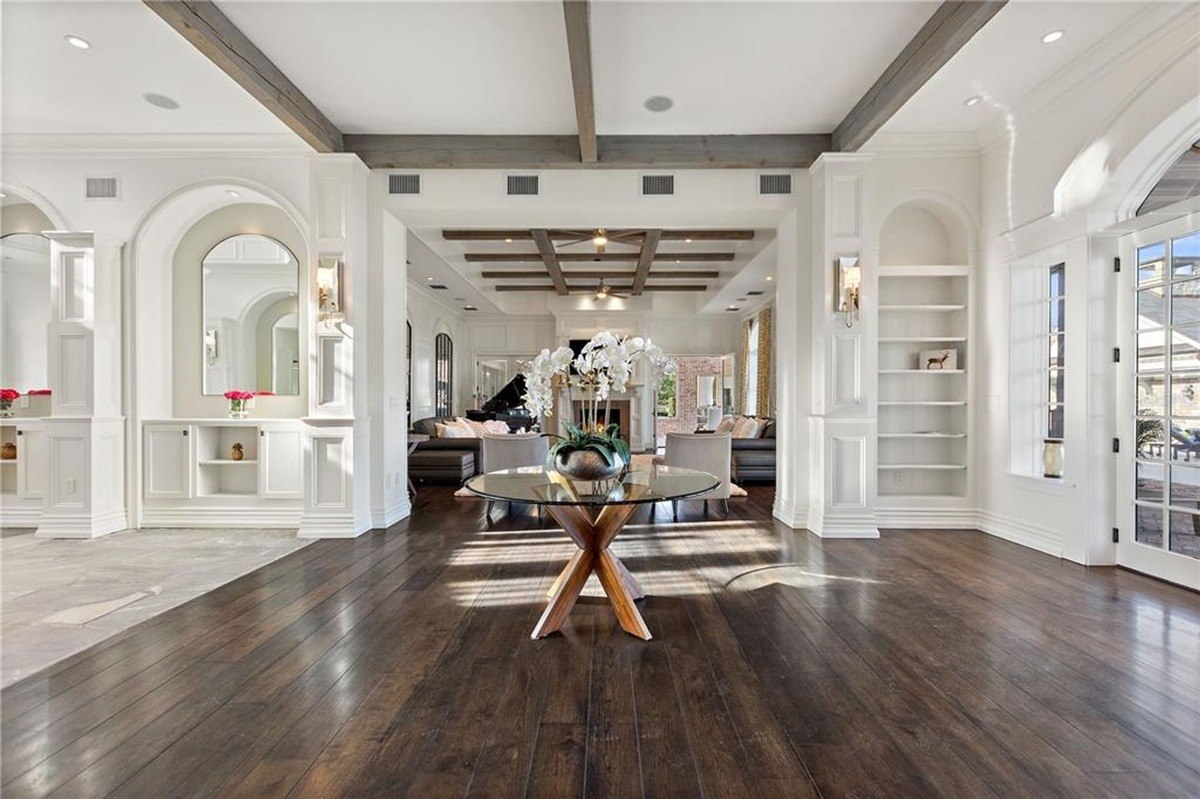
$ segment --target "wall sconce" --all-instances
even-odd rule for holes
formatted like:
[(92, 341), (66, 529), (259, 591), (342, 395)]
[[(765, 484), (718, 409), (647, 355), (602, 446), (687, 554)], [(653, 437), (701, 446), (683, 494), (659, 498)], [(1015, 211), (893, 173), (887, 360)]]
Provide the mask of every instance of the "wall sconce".
[(218, 331), (214, 328), (209, 328), (204, 331), (204, 347), (205, 357), (207, 365), (212, 366), (216, 364), (219, 355), (218, 348)]
[(333, 324), (344, 320), (344, 315), (342, 311), (343, 299), (341, 290), (343, 261), (340, 256), (323, 255), (318, 258), (317, 273), (318, 301), (318, 321)]
[(843, 313), (846, 327), (852, 327), (859, 308), (861, 277), (861, 269), (859, 255), (838, 257), (835, 267), (835, 284), (836, 288), (835, 299), (836, 306), (835, 312)]

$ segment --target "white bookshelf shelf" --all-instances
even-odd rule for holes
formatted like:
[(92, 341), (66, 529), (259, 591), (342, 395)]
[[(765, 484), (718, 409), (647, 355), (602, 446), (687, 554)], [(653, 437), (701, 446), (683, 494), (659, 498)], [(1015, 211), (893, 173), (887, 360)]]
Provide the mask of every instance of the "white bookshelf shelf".
[(199, 461), (200, 465), (205, 466), (219, 466), (242, 465), (257, 465), (258, 459), (244, 459), (240, 460), (224, 459), (209, 459)]
[(966, 310), (968, 306), (960, 304), (909, 304), (896, 304), (880, 305), (878, 310), (889, 312), (920, 312), (947, 313)]
[(964, 470), (968, 467), (964, 464), (879, 464), (878, 468), (882, 471), (897, 470), (912, 470), (945, 471)]
[(18, 458), (10, 459), (0, 460), (0, 465), (13, 465), (15, 466), (18, 462)]
[(965, 374), (966, 369), (932, 369), (928, 370), (916, 369), (880, 369), (879, 374), (895, 375), (900, 374), (933, 375), (944, 375)]
[[(954, 375), (965, 375), (970, 367), (971, 267), (958, 261), (965, 256), (947, 242), (944, 263), (916, 265), (880, 265), (878, 273), (878, 406), (880, 410), (878, 440), (879, 496), (900, 501), (917, 498), (955, 503), (969, 494), (968, 468), (971, 455), (967, 432), (971, 423), (969, 404), (970, 382)], [(955, 353), (955, 368), (942, 370), (919, 369), (928, 353), (947, 350)]]

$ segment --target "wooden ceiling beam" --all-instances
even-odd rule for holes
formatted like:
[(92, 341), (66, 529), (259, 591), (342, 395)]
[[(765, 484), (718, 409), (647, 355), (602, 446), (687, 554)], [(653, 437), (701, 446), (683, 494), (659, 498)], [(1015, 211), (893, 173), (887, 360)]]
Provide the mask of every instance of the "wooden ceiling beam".
[(468, 168), (479, 169), (584, 169), (803, 169), (809, 167), (818, 156), (832, 147), (831, 134), (695, 135), (632, 136), (624, 135), (597, 135), (597, 161), (583, 162), (577, 136), (529, 135), (347, 134), (344, 138), (346, 150), (355, 153), (370, 168), (397, 169)]
[(648, 229), (643, 239), (632, 286), (632, 295), (637, 296), (643, 293), (650, 271), (651, 265), (661, 237), (662, 231), (658, 229)]
[[(713, 270), (682, 270), (674, 271), (654, 270), (652, 276), (658, 279), (714, 279), (720, 277), (720, 272)], [(632, 279), (635, 273), (628, 271), (588, 271), (582, 270), (570, 271), (563, 272), (565, 280), (578, 279)], [(540, 279), (547, 275), (541, 270), (518, 271), (513, 269), (504, 271), (482, 271), (481, 278), (487, 280), (522, 279)]]
[(583, 164), (594, 164), (598, 159), (590, 34), (590, 3), (586, 0), (563, 0), (567, 41), (578, 133), (580, 158)]
[(561, 295), (567, 294), (568, 290), (558, 257), (548, 231), (544, 229), (535, 229), (530, 231), (541, 255), (544, 263), (552, 281), (554, 290)]
[[(755, 236), (754, 229), (662, 229), (660, 239), (677, 241), (690, 239), (697, 241), (752, 240)], [(534, 239), (533, 232), (527, 229), (443, 229), (442, 234), (445, 241), (502, 241), (509, 239), (516, 241)], [(554, 240), (575, 239), (579, 236), (566, 230), (548, 230), (548, 235)], [(625, 235), (634, 231), (619, 229), (607, 229), (609, 237)]]
[[(561, 263), (600, 262), (636, 262), (641, 255), (638, 251), (623, 253), (610, 252), (600, 253), (558, 253), (558, 259)], [(529, 263), (542, 261), (540, 253), (464, 253), (465, 261), (469, 263)], [(656, 252), (654, 262), (663, 262), (678, 261), (682, 263), (695, 262), (728, 262), (734, 259), (735, 253), (670, 253)]]
[(287, 77), (284, 73), (209, 0), (143, 0), (147, 6), (286, 125), (318, 152), (339, 152), (344, 150), (344, 135)]
[(945, 0), (837, 127), (832, 135), (832, 150), (837, 151), (857, 151), (989, 21), (1006, 5), (1006, 0), (992, 0), (988, 2), (961, 2)]
[[(654, 291), (671, 292), (700, 292), (707, 291), (708, 286), (699, 284), (652, 284), (643, 287), (643, 291), (650, 292)], [(556, 292), (554, 285), (513, 285), (498, 285), (493, 288), (499, 292)], [(596, 285), (572, 285), (568, 287), (568, 292), (575, 291), (595, 291)], [(618, 285), (606, 284), (613, 290), (625, 292), (633, 288), (629, 285)]]

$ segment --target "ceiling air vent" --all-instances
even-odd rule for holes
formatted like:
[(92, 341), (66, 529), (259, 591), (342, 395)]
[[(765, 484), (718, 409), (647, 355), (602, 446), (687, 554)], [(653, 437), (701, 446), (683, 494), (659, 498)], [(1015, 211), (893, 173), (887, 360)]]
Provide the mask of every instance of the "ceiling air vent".
[(764, 294), (764, 290), (753, 290), (747, 292), (747, 296), (760, 296)]
[(643, 196), (653, 196), (674, 195), (674, 175), (670, 174), (650, 174), (641, 176), (641, 192)]
[(537, 196), (539, 193), (539, 176), (535, 174), (510, 174), (506, 176), (506, 192), (508, 196)]
[(87, 177), (85, 180), (85, 199), (119, 199), (119, 185), (118, 178), (114, 177)]
[(391, 195), (419, 195), (421, 192), (421, 182), (419, 174), (412, 173), (410, 174), (390, 174), (388, 177), (388, 193)]
[(435, 290), (447, 290), (448, 287), (446, 285), (437, 283), (428, 283), (428, 288)]
[(759, 175), (759, 195), (790, 195), (792, 192), (792, 176), (787, 173), (765, 173)]

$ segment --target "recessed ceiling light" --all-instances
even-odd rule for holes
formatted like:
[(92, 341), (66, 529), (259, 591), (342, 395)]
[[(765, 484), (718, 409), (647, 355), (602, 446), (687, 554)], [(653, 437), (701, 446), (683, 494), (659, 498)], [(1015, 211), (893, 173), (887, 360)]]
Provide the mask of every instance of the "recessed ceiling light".
[(87, 40), (75, 35), (67, 35), (63, 38), (68, 44), (78, 49), (86, 50), (91, 48), (91, 44)]
[(0, 192), (0, 199), (5, 198), (7, 197), (6, 193), (2, 192)]
[(147, 93), (142, 95), (145, 101), (157, 107), (168, 110), (175, 110), (179, 108), (179, 103), (170, 97), (156, 93)]
[(426, 279), (427, 281), (431, 282), (435, 279), (431, 276), (427, 276)]
[(645, 100), (644, 107), (651, 112), (659, 113), (664, 112), (673, 107), (673, 100), (667, 96), (657, 95), (649, 97)]
[(513, 239), (509, 238), (505, 238), (505, 243), (511, 244), (513, 241)]
[(690, 238), (686, 238), (684, 242), (689, 244), (692, 243), (692, 239)]
[(731, 305), (724, 309), (728, 312), (734, 312), (738, 310), (738, 309), (735, 305)]
[(1053, 30), (1043, 35), (1041, 38), (1042, 43), (1047, 44), (1053, 43), (1063, 38), (1065, 32), (1061, 30)]
[(773, 276), (768, 275), (766, 278), (765, 277), (766, 281), (773, 281)]
[(475, 306), (471, 305), (467, 305), (463, 307), (465, 311), (474, 311), (478, 309)]
[(240, 197), (240, 193), (235, 190), (231, 189), (227, 189), (226, 192), (227, 195), (232, 198), (236, 198)]
[(976, 105), (981, 102), (982, 98), (977, 95), (973, 95), (964, 100), (964, 105), (968, 107), (972, 107)]

